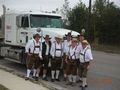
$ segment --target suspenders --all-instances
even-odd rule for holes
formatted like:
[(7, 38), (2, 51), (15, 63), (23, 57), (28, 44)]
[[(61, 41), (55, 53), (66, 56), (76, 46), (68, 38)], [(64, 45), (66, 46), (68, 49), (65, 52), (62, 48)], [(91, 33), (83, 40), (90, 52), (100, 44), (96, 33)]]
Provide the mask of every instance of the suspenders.
[(61, 51), (61, 58), (62, 56), (62, 43), (61, 45), (61, 49), (57, 49), (56, 46), (56, 41), (55, 43), (55, 51), (54, 55), (56, 58), (56, 51)]
[(86, 63), (85, 58), (86, 51), (90, 48), (87, 47), (84, 52), (85, 53), (81, 53), (79, 54), (83, 56), (84, 63), (85, 61)]
[(69, 49), (69, 56), (71, 60), (74, 55), (76, 60), (76, 55), (75, 54), (77, 47), (76, 45), (74, 52), (72, 56), (70, 56), (70, 46)]
[(35, 48), (39, 48), (39, 52), (41, 49), (41, 43), (39, 41), (39, 45), (35, 46), (35, 42), (33, 40), (34, 45), (33, 54), (35, 50)]

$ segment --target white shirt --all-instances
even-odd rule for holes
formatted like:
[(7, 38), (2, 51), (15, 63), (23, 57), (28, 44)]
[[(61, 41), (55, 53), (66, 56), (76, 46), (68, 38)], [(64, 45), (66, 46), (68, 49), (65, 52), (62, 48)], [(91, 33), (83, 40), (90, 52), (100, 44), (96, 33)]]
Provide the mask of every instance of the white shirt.
[[(57, 42), (53, 42), (51, 47), (50, 54), (53, 56), (51, 57), (56, 57), (54, 56), (59, 57), (63, 56), (63, 43), (62, 42), (58, 44)], [(60, 50), (55, 50), (57, 49), (62, 49)]]
[(64, 44), (63, 42), (64, 48), (63, 52), (66, 53), (67, 53), (67, 49), (71, 44), (71, 39), (70, 41), (64, 40)]
[[(30, 53), (39, 54), (40, 59), (42, 56), (42, 52), (41, 43), (39, 41), (38, 43), (33, 39), (31, 40), (29, 40), (25, 47), (25, 52), (28, 53), (29, 53), (29, 51), (30, 49)], [(40, 46), (40, 48), (36, 48), (34, 49), (35, 46)]]
[(45, 55), (48, 55), (49, 53), (49, 47), (48, 43), (45, 42), (46, 46), (46, 51)]
[(72, 46), (71, 46), (67, 48), (67, 54), (70, 60), (71, 59), (78, 59), (79, 57), (79, 53), (80, 51), (78, 47), (76, 45), (73, 49)]
[(83, 49), (80, 51), (80, 55), (79, 59), (81, 63), (88, 62), (92, 60), (93, 60), (93, 58), (91, 50), (88, 45), (87, 47)]

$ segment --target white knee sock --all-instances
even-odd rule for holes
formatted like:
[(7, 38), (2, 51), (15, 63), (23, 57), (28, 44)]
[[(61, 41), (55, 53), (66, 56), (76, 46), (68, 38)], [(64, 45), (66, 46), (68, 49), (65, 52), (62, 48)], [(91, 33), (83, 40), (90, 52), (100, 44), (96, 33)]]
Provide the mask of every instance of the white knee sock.
[(67, 74), (64, 74), (64, 78), (68, 77), (67, 76)]
[(55, 71), (52, 70), (51, 73), (52, 79), (54, 79)]
[(46, 76), (46, 74), (43, 74), (43, 78), (47, 77)]
[(76, 75), (72, 75), (73, 81), (75, 84), (76, 80)]
[(29, 69), (27, 69), (27, 77), (31, 76), (30, 75), (31, 70)]
[(69, 82), (72, 82), (72, 75), (68, 75), (68, 78)]
[(84, 88), (86, 84), (87, 86), (86, 78), (83, 78), (82, 82), (83, 81), (82, 85)]
[(34, 69), (33, 72), (33, 76), (36, 76), (36, 71), (38, 70)]
[(56, 79), (58, 79), (60, 71), (58, 70), (56, 70)]
[(39, 77), (40, 69), (38, 68), (36, 73), (36, 77)]

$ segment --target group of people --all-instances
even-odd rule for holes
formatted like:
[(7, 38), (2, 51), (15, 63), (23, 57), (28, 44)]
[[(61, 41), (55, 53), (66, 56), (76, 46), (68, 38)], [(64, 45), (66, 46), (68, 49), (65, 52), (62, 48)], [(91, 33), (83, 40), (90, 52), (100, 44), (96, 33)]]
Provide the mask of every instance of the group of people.
[[(48, 81), (47, 76), (48, 70), (50, 70), (51, 77), (51, 81), (53, 82), (56, 81), (60, 81), (60, 77), (61, 69), (63, 72), (64, 80), (66, 81), (66, 85), (70, 85), (74, 86), (76, 84), (77, 80), (77, 76), (79, 76), (79, 81), (81, 81), (82, 82), (81, 87), (87, 87), (87, 79), (86, 81), (87, 76), (87, 72), (90, 66), (90, 64), (93, 59), (91, 51), (90, 43), (89, 45), (88, 41), (83, 37), (85, 36), (81, 34), (75, 37), (72, 36), (70, 32), (66, 35), (65, 39), (59, 35), (56, 35), (55, 40), (56, 41), (51, 42), (49, 34), (44, 37), (45, 42), (40, 42), (40, 40), (41, 36), (38, 34), (36, 34), (32, 37), (35, 39), (30, 40), (26, 45), (25, 50), (26, 48), (27, 60), (26, 58), (27, 70), (27, 74), (25, 80), (28, 80), (30, 77), (31, 70), (33, 70), (33, 75), (32, 77), (36, 80), (40, 79), (39, 78), (39, 74), (42, 67), (43, 67), (43, 71), (42, 78), (43, 80)], [(51, 69), (48, 69), (49, 68)]]

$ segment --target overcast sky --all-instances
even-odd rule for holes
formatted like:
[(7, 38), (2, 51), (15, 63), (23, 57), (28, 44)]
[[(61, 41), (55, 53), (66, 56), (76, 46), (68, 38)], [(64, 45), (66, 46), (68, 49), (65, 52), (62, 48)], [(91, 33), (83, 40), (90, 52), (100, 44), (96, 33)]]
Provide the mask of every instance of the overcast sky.
[[(7, 8), (18, 10), (23, 10), (21, 11), (30, 10), (36, 10), (49, 11), (56, 10), (54, 9), (59, 8), (59, 10), (62, 6), (64, 2), (64, 0), (0, 0), (0, 15), (2, 12), (2, 5), (5, 4)], [(75, 6), (79, 1), (80, 0), (67, 0), (70, 2), (70, 6), (71, 8)], [(120, 0), (111, 0), (109, 1), (113, 1), (116, 3), (114, 4), (120, 5)], [(82, 0), (82, 2), (84, 2), (88, 7), (88, 4), (89, 0)], [(91, 0), (94, 1), (96, 0)]]

